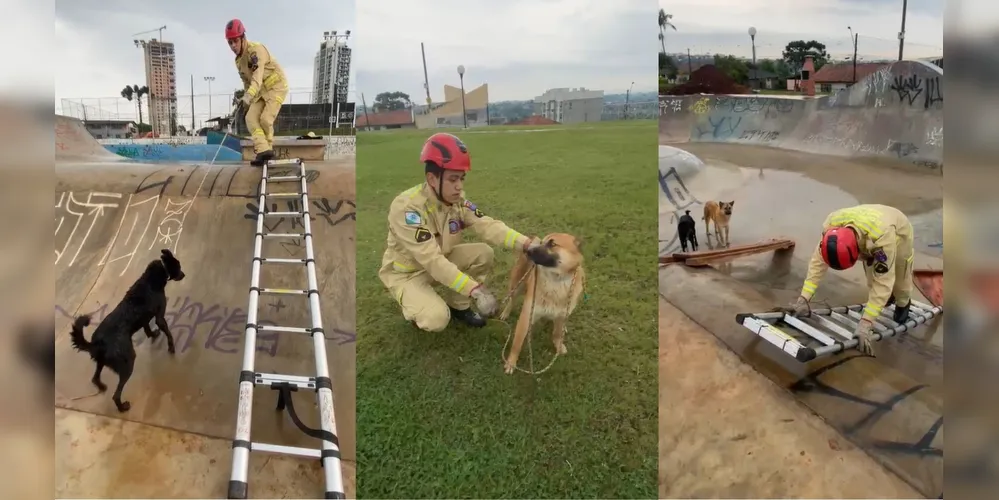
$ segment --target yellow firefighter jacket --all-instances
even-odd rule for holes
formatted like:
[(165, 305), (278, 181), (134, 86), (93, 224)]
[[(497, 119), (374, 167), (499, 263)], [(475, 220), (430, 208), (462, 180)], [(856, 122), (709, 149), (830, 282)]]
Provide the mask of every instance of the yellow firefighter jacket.
[(258, 42), (247, 41), (247, 45), (242, 54), (234, 59), (239, 74), (244, 86), (244, 90), (254, 101), (262, 91), (283, 90), (288, 85), (282, 68), (266, 47)]
[[(850, 227), (857, 233), (860, 250), (860, 259), (865, 261), (866, 265), (873, 268), (868, 299), (863, 312), (863, 317), (872, 321), (880, 315), (895, 286), (896, 266), (911, 265), (913, 230), (908, 218), (900, 211), (890, 206), (874, 204), (866, 204), (837, 210), (829, 214), (823, 223), (823, 233), (834, 227)], [(829, 267), (821, 257), (821, 243), (816, 246), (809, 263), (807, 274), (800, 294), (808, 301), (814, 295), (821, 280)]]
[(468, 228), (491, 245), (521, 250), (529, 243), (529, 239), (501, 222), (486, 215), (462, 195), (463, 203), (449, 206), (441, 202), (425, 182), (405, 191), (394, 199), (388, 212), (388, 225), (387, 248), (383, 255), (382, 264), (379, 274), (394, 273), (410, 274), (425, 270), (436, 281), (467, 297), (479, 283), (463, 272), (445, 257), (455, 245), (462, 243), (462, 231)]

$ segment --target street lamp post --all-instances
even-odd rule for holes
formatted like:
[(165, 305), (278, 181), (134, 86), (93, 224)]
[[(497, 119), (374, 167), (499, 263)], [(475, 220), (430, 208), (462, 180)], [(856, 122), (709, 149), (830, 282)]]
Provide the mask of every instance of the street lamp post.
[(752, 52), (752, 62), (753, 66), (752, 70), (753, 74), (753, 78), (750, 78), (751, 81), (758, 84), (758, 73), (756, 65), (756, 61), (755, 38), (757, 32), (756, 28), (751, 26), (748, 30), (748, 33), (751, 38)]
[(459, 75), (461, 88), (462, 100), (463, 124), (463, 128), (467, 128), (467, 114), (465, 106), (465, 93), (463, 83), (463, 76), (465, 72), (465, 67), (462, 65), (458, 65), (457, 70)]
[(626, 93), (626, 101), (624, 111), (624, 119), (628, 118), (629, 105), (630, 101), (630, 93), (633, 88), (635, 82), (631, 82), (631, 86), (629, 88)]
[(208, 84), (209, 111), (209, 119), (211, 119), (212, 109), (212, 101), (211, 86), (211, 82), (215, 80), (215, 76), (205, 76), (204, 79)]

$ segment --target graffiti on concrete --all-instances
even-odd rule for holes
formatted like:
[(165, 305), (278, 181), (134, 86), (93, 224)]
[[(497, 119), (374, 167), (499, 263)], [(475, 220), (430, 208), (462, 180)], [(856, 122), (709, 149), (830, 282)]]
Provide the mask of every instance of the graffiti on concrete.
[[(245, 310), (240, 307), (206, 303), (193, 299), (189, 296), (171, 298), (165, 318), (175, 341), (175, 346), (178, 354), (182, 354), (192, 348), (200, 348), (226, 354), (236, 354), (241, 352), (242, 344), (241, 340), (245, 333), (247, 316)], [(257, 332), (257, 352), (269, 354), (272, 358), (278, 355), (280, 332)], [(333, 328), (326, 328), (326, 337), (340, 345), (356, 342), (356, 333)], [(148, 339), (142, 331), (132, 337), (136, 347), (149, 342), (153, 350), (166, 350), (165, 335), (160, 335), (154, 340)], [(110, 313), (113, 304), (101, 304), (93, 310), (78, 313), (91, 315), (92, 324), (97, 325)], [(75, 316), (62, 306), (56, 305), (55, 312), (71, 322)], [(276, 323), (260, 319), (259, 325), (274, 326)]]
[(887, 147), (878, 146), (868, 143), (850, 138), (825, 134), (809, 134), (804, 141), (807, 144), (813, 144), (831, 146), (837, 148), (849, 150), (856, 152), (875, 154), (882, 154), (887, 151)]
[[(659, 174), (659, 183), (661, 191), (666, 197), (672, 209), (673, 213), (670, 219), (670, 224), (673, 224), (683, 212), (693, 205), (699, 205), (702, 203), (696, 199), (686, 186), (675, 167), (672, 167), (664, 173), (660, 169)], [(670, 240), (660, 240), (660, 252), (670, 252), (680, 247), (680, 243), (677, 235), (674, 231)], [(661, 214), (664, 209), (669, 209), (670, 207), (660, 207)], [(665, 222), (661, 219), (660, 224)]]
[(910, 142), (898, 142), (893, 140), (889, 140), (888, 151), (894, 152), (898, 158), (902, 158), (908, 156), (918, 153), (919, 149), (916, 145)]
[(691, 108), (694, 113), (699, 115), (707, 113), (711, 110), (711, 106), (710, 99), (705, 97), (697, 100), (691, 107)]
[(720, 117), (716, 118), (708, 116), (708, 127), (697, 126), (698, 138), (700, 138), (710, 134), (712, 139), (727, 139), (735, 135), (738, 128), (742, 121), (742, 117)]
[(755, 130), (744, 130), (739, 137), (740, 140), (745, 140), (759, 142), (773, 142), (779, 137), (780, 133), (777, 131)]
[(925, 141), (926, 145), (937, 147), (943, 147), (943, 127), (934, 127), (927, 131)]
[(683, 108), (683, 99), (663, 99), (659, 101), (660, 115), (664, 114), (668, 111), (675, 113), (681, 112)]
[[(356, 204), (350, 200), (337, 200), (333, 203), (327, 198), (320, 198), (309, 202), (315, 209), (309, 211), (310, 222), (315, 222), (319, 216), (331, 226), (336, 226), (348, 220), (356, 221)], [(268, 232), (275, 232), (287, 219), (291, 225), (290, 229), (293, 231), (298, 228), (302, 227), (302, 219), (297, 217), (280, 217), (274, 223), (265, 218), (264, 225)], [(301, 200), (286, 200), (284, 210), (279, 209), (278, 203), (272, 203), (269, 211), (274, 212), (281, 211), (296, 212), (301, 211)], [(259, 212), (259, 206), (253, 203), (247, 203), (244, 218), (255, 223)]]
[[(940, 77), (922, 78), (916, 75), (905, 76), (901, 75), (897, 75), (894, 79), (891, 89), (895, 91), (899, 99), (902, 104), (907, 104), (911, 106), (921, 104), (925, 110), (933, 105), (944, 102), (941, 89)], [(921, 96), (922, 100), (918, 100)]]

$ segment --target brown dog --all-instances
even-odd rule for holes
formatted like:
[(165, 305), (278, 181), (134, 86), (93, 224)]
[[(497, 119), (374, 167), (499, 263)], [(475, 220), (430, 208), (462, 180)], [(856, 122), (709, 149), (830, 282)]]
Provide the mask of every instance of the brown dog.
[[(716, 241), (718, 245), (729, 246), (729, 224), (731, 217), (734, 204), (734, 201), (729, 202), (709, 201), (705, 203), (702, 218), (705, 222), (706, 237), (710, 238), (710, 224), (714, 221)], [(724, 231), (724, 239), (722, 235)]]
[(524, 284), (525, 297), (514, 333), (513, 344), (505, 362), (505, 374), (512, 374), (516, 365), (528, 331), (540, 318), (553, 320), (552, 340), (557, 354), (564, 354), (568, 351), (564, 343), (565, 324), (569, 315), (574, 311), (583, 292), (585, 276), (580, 241), (572, 235), (564, 233), (553, 233), (545, 236), (540, 247), (519, 256), (510, 276), (508, 291), (509, 299), (499, 319), (506, 320), (511, 312), (518, 285)]

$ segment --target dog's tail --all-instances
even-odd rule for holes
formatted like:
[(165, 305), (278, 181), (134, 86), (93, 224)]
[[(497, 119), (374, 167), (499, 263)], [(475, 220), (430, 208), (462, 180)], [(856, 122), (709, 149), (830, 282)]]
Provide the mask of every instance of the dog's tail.
[(78, 351), (89, 351), (92, 345), (84, 336), (84, 332), (83, 329), (91, 324), (91, 319), (89, 315), (83, 315), (76, 318), (72, 326), (71, 335), (71, 342), (74, 348)]

